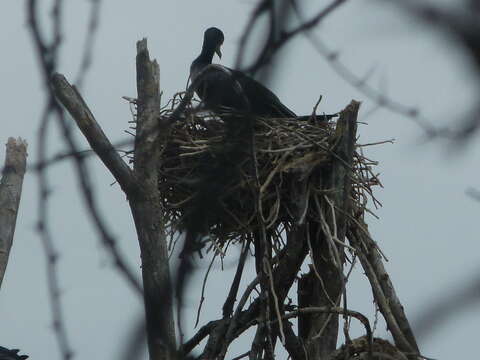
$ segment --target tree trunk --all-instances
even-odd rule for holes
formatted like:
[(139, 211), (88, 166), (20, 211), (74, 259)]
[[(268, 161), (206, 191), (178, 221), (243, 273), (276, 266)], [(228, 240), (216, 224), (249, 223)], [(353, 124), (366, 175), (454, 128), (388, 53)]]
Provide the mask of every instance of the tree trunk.
[[(310, 272), (300, 278), (298, 286), (298, 302), (299, 308), (314, 307), (334, 307), (338, 306), (344, 287), (343, 265), (344, 261), (343, 247), (335, 241), (344, 242), (346, 233), (346, 220), (344, 215), (349, 213), (349, 197), (351, 189), (351, 176), (356, 137), (357, 117), (360, 103), (353, 101), (341, 114), (337, 124), (331, 167), (325, 171), (325, 176), (317, 176), (323, 184), (315, 184), (326, 191), (325, 200), (318, 210), (321, 217), (309, 223), (309, 231), (307, 235), (313, 263), (310, 267)], [(299, 316), (299, 336), (302, 340), (307, 351), (308, 359), (326, 359), (336, 348), (338, 333), (338, 315), (331, 313), (318, 313)]]

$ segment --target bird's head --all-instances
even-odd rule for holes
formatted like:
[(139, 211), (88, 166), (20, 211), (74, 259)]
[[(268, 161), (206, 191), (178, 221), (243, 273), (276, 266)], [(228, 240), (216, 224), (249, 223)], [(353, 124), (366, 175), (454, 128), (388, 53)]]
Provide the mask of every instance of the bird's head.
[(204, 46), (207, 46), (213, 48), (216, 54), (221, 58), (222, 54), (220, 49), (224, 41), (224, 36), (223, 32), (219, 29), (214, 27), (211, 27), (206, 30), (204, 34)]

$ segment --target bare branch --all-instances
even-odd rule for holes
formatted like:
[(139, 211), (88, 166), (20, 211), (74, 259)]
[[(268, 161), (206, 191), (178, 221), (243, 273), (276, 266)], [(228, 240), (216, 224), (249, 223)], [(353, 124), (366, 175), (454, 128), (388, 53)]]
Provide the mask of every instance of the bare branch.
[(170, 359), (176, 345), (173, 312), (172, 296), (167, 244), (161, 202), (161, 195), (158, 189), (158, 174), (156, 170), (159, 165), (160, 141), (166, 134), (158, 134), (158, 121), (160, 106), (160, 96), (159, 87), (160, 75), (158, 63), (154, 60), (150, 60), (146, 39), (137, 42), (137, 75), (138, 109), (134, 157), (134, 172), (140, 188), (133, 193), (126, 193), (129, 198), (141, 251), (142, 272), (149, 352), (151, 360), (161, 360)]
[(298, 317), (299, 314), (304, 314), (327, 313), (331, 313), (343, 315), (344, 314), (348, 316), (353, 317), (357, 319), (361, 322), (365, 329), (367, 338), (372, 342), (373, 336), (371, 328), (370, 323), (367, 317), (359, 312), (346, 309), (339, 307), (308, 307), (306, 308), (301, 308), (291, 312), (287, 313), (284, 317), (284, 319), (288, 319), (294, 317)]
[[(375, 102), (379, 108), (385, 108), (393, 112), (407, 117), (413, 121), (424, 131), (427, 136), (434, 136), (438, 134), (438, 130), (433, 126), (429, 120), (422, 116), (420, 112), (417, 108), (403, 104), (390, 98), (381, 91), (374, 88), (368, 84), (365, 77), (358, 76), (345, 65), (339, 58), (339, 54), (331, 50), (313, 33), (309, 31), (304, 31), (303, 33), (311, 43), (320, 55), (322, 55), (328, 62), (333, 70), (344, 80), (359, 91), (365, 96)], [(300, 12), (298, 8), (295, 8), (297, 15), (301, 22), (306, 21)]]
[(22, 189), (24, 175), (26, 170), (27, 144), (25, 140), (20, 139), (9, 138), (6, 147), (6, 154), (5, 163), (0, 184), (0, 288), (4, 277), (8, 261), (10, 250), (12, 246)]
[(463, 282), (458, 288), (447, 292), (436, 300), (430, 302), (428, 308), (416, 317), (413, 321), (416, 335), (420, 339), (424, 339), (431, 336), (433, 332), (440, 329), (442, 324), (450, 318), (459, 316), (462, 311), (476, 311), (472, 308), (480, 303), (480, 276), (476, 275), (466, 281), (462, 278)]
[[(269, 39), (257, 58), (252, 65), (248, 67), (247, 72), (255, 72), (260, 68), (271, 61), (276, 52), (282, 48), (287, 43), (301, 33), (306, 32), (315, 27), (327, 16), (331, 14), (336, 9), (348, 0), (333, 0), (330, 4), (320, 11), (312, 18), (306, 21), (301, 20), (301, 24), (292, 30), (286, 32), (282, 32), (278, 38), (275, 37), (275, 32), (270, 29)], [(283, 28), (283, 22), (276, 26), (278, 30)], [(253, 16), (260, 17), (261, 11), (255, 12)], [(283, 7), (288, 7), (288, 1), (284, 1)], [(284, 21), (288, 18), (285, 13), (283, 17)], [(239, 55), (243, 52), (242, 46), (241, 45)], [(236, 64), (239, 64), (238, 59)]]
[[(419, 353), (419, 349), (412, 331), (401, 304), (397, 296), (394, 288), (389, 276), (384, 267), (376, 245), (369, 235), (357, 229), (349, 229), (349, 239), (352, 244), (357, 250), (357, 255), (370, 282), (376, 303), (382, 313), (399, 349), (408, 353)], [(362, 228), (367, 229), (366, 223), (361, 222)]]
[(130, 168), (120, 156), (112, 145), (95, 119), (93, 115), (81, 96), (74, 86), (70, 85), (63, 75), (57, 73), (52, 76), (53, 89), (56, 96), (69, 112), (82, 132), (92, 148), (112, 174), (123, 189), (125, 193), (130, 194), (137, 190), (137, 186), (135, 178)]
[(224, 303), (223, 308), (223, 317), (226, 318), (231, 316), (233, 311), (234, 302), (235, 302), (239, 287), (241, 278), (242, 276), (245, 263), (249, 249), (250, 243), (248, 239), (240, 256), (236, 272), (228, 295)]
[(92, 62), (92, 57), (95, 39), (96, 34), (99, 26), (100, 10), (101, 0), (91, 0), (91, 5), (90, 16), (85, 43), (82, 59), (78, 75), (75, 82), (79, 88), (81, 88), (86, 74)]

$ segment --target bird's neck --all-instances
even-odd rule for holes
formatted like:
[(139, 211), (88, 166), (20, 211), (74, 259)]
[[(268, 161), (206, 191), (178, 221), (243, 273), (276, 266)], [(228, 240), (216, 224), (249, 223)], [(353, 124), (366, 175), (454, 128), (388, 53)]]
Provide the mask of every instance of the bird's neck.
[(206, 46), (204, 45), (200, 54), (194, 62), (206, 64), (211, 64), (215, 51), (215, 49), (209, 46)]
[(211, 64), (215, 51), (215, 49), (207, 46), (206, 47), (204, 43), (202, 50), (200, 54), (192, 63), (190, 69), (190, 76), (192, 81), (194, 81), (196, 77), (203, 69)]

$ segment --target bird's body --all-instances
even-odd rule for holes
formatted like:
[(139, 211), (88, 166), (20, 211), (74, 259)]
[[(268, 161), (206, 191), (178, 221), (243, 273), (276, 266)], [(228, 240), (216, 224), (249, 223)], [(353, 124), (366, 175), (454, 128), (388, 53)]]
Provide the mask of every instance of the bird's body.
[[(208, 230), (208, 215), (223, 211), (221, 198), (230, 184), (238, 180), (243, 172), (239, 171), (239, 164), (245, 164), (245, 159), (251, 156), (254, 122), (256, 117), (275, 118), (294, 118), (298, 120), (308, 120), (311, 116), (297, 117), (295, 113), (282, 103), (276, 95), (266, 87), (243, 72), (212, 63), (213, 56), (216, 52), (221, 58), (220, 48), (224, 40), (224, 36), (221, 30), (213, 27), (205, 31), (202, 49), (200, 54), (192, 63), (190, 69), (190, 77), (195, 90), (207, 109), (215, 112), (225, 119), (225, 146), (221, 155), (217, 155), (214, 162), (205, 163), (205, 176), (197, 181), (196, 185), (197, 189), (195, 197), (192, 201), (189, 212), (183, 216), (182, 225), (186, 232), (186, 238), (182, 256), (186, 258), (193, 252), (201, 248), (200, 239)], [(227, 110), (248, 115), (240, 117), (240, 121), (230, 121), (232, 116), (221, 116)], [(333, 116), (326, 115), (325, 120)], [(186, 261), (183, 265), (188, 266)]]
[(255, 116), (268, 117), (277, 117), (281, 118), (296, 117), (295, 113), (286, 107), (273, 92), (257, 81), (240, 71), (231, 69), (217, 64), (212, 65), (212, 60), (215, 53), (221, 56), (220, 48), (224, 39), (223, 33), (218, 28), (210, 28), (205, 31), (203, 44), (201, 54), (191, 63), (190, 74), (191, 79), (193, 83), (200, 76), (199, 82), (196, 92), (200, 99), (205, 103), (206, 107), (214, 111), (218, 111), (224, 108), (229, 108), (239, 112), (247, 112)]
[(17, 349), (13, 349), (11, 350), (0, 346), (0, 360), (24, 360), (28, 358), (30, 356), (24, 355), (19, 355), (19, 350)]

